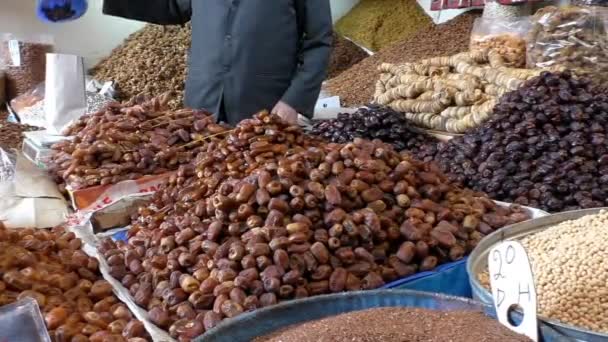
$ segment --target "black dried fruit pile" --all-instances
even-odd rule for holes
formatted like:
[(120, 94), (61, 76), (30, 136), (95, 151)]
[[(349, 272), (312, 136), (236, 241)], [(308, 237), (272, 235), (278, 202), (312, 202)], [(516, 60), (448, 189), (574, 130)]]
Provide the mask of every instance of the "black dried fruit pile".
[(329, 141), (337, 143), (347, 143), (352, 141), (356, 138), (361, 138), (370, 140), (377, 139), (390, 144), (398, 151), (406, 150), (417, 155), (421, 146), (425, 146), (426, 149), (431, 148), (436, 145), (437, 141), (432, 137), (422, 132), (415, 131), (402, 113), (399, 113), (387, 107), (383, 107), (370, 104), (368, 108), (362, 108), (351, 114), (345, 113), (340, 113), (336, 119), (320, 121), (316, 122), (313, 127), (312, 134), (319, 136)]
[(569, 72), (561, 73), (545, 73), (529, 81), (521, 88), (502, 97), (495, 109), (492, 119), (469, 134), (439, 145), (435, 159), (450, 177), (476, 190), (485, 192), (492, 198), (536, 207), (553, 212), (604, 206), (608, 205), (608, 96), (605, 90), (591, 85), (591, 80), (582, 78), (574, 79)]

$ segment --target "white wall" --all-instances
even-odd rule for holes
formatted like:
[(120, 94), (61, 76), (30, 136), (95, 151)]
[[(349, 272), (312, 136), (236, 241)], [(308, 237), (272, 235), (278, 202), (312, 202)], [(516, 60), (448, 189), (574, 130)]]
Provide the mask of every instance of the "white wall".
[(92, 66), (101, 58), (105, 56), (127, 36), (142, 27), (142, 23), (103, 15), (101, 9), (103, 0), (89, 0), (89, 9), (85, 15), (76, 21), (60, 24), (50, 24), (44, 23), (37, 18), (35, 12), (36, 0), (0, 0), (0, 32), (14, 33), (20, 35), (28, 35), (46, 33), (54, 36), (57, 52), (77, 54), (85, 57), (87, 66)]
[(330, 0), (332, 14), (333, 20), (334, 23), (347, 13), (353, 7), (360, 1), (358, 0)]

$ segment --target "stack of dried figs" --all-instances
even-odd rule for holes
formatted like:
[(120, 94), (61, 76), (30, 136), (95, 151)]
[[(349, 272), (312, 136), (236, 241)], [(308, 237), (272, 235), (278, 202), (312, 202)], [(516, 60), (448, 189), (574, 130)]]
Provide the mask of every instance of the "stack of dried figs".
[(262, 113), (240, 123), (224, 140), (209, 142), (191, 165), (182, 165), (166, 186), (156, 194), (152, 204), (141, 209), (126, 242), (102, 241), (100, 251), (111, 265), (110, 273), (129, 289), (138, 305), (148, 310), (151, 321), (181, 340), (189, 340), (218, 324), (221, 320), (285, 300), (333, 292), (376, 288), (395, 279), (433, 268), (444, 262), (460, 259), (470, 251), (483, 236), (505, 225), (527, 219), (528, 215), (519, 208), (501, 208), (483, 195), (454, 185), (435, 167), (400, 155), (389, 145), (357, 139), (349, 144), (328, 144), (306, 137), (298, 127), (288, 125), (267, 113)]

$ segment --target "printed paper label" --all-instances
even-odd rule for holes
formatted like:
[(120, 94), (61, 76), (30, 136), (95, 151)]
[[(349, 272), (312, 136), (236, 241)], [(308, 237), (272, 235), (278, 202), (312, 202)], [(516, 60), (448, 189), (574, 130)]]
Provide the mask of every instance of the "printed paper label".
[[(524, 248), (518, 241), (506, 241), (494, 247), (490, 252), (488, 260), (492, 293), (498, 320), (505, 326), (518, 333), (528, 336), (534, 341), (538, 341), (537, 312), (537, 299), (532, 272), (528, 256)], [(516, 326), (509, 320), (509, 315), (517, 306), (523, 311), (523, 321)]]

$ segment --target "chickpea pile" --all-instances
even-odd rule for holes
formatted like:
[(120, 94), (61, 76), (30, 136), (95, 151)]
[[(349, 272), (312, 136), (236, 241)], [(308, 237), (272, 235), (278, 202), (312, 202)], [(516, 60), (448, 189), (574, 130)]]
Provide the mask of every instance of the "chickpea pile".
[(38, 303), (51, 339), (55, 342), (144, 342), (150, 340), (142, 322), (134, 319), (129, 309), (114, 296), (112, 286), (99, 275), (97, 259), (88, 256), (80, 249), (82, 242), (71, 233), (58, 229), (52, 231), (28, 229), (7, 230), (0, 224), (0, 306), (12, 303), (27, 297), (33, 298)]
[(538, 297), (539, 312), (543, 316), (549, 317), (574, 326), (581, 327), (597, 332), (608, 333), (608, 254), (608, 250), (606, 246), (608, 239), (608, 211), (602, 211), (598, 214), (585, 216), (576, 220), (566, 221), (543, 231), (527, 237), (521, 241), (528, 252), (532, 265)]

